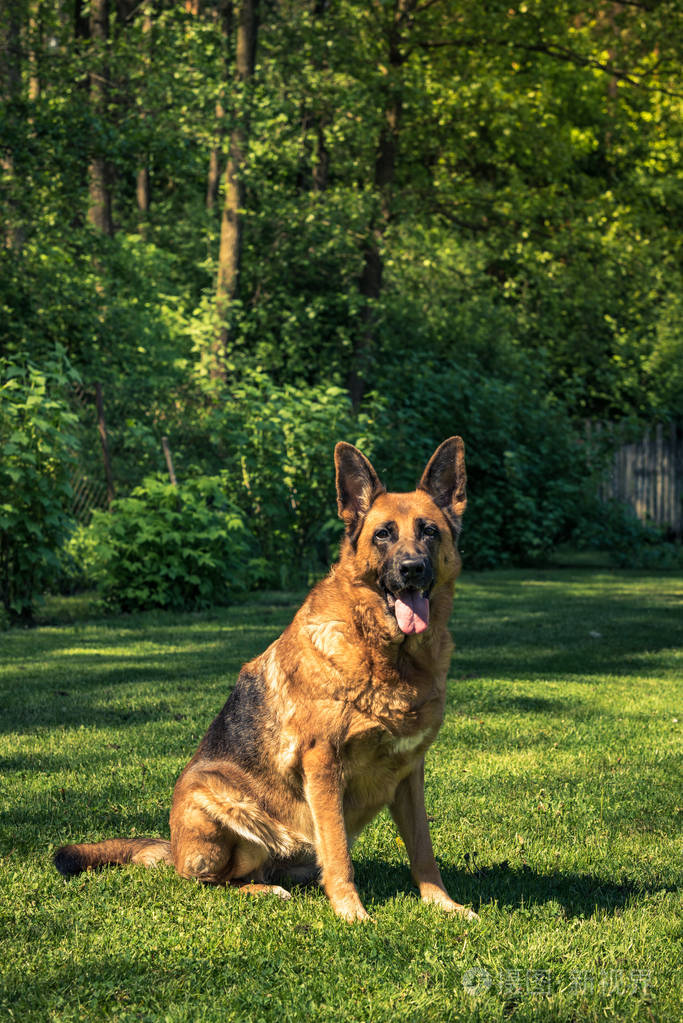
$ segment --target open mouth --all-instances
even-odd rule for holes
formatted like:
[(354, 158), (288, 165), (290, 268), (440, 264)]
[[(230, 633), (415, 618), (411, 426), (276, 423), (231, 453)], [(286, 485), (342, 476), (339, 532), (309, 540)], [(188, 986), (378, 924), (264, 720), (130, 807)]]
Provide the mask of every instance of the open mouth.
[(394, 614), (398, 625), (402, 632), (407, 635), (420, 633), (427, 629), (429, 622), (430, 605), (429, 600), (429, 590), (420, 590), (409, 588), (394, 594), (385, 589), (386, 600), (389, 608)]

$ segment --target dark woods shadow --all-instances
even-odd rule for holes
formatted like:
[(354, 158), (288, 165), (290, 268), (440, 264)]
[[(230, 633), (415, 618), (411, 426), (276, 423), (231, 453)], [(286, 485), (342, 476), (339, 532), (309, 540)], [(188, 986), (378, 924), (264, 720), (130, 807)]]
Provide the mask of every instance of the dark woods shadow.
[[(446, 887), (453, 898), (479, 912), (488, 905), (496, 905), (511, 909), (554, 903), (560, 906), (565, 917), (590, 917), (599, 911), (611, 914), (624, 908), (632, 898), (661, 891), (673, 891), (670, 887), (635, 884), (627, 880), (617, 883), (595, 875), (562, 872), (540, 873), (525, 865), (516, 866), (504, 861), (476, 870), (468, 870), (442, 865), (441, 872)], [(378, 860), (368, 859), (358, 863), (356, 869), (356, 881), (363, 900), (388, 901), (398, 893), (414, 889), (407, 867), (389, 865)]]

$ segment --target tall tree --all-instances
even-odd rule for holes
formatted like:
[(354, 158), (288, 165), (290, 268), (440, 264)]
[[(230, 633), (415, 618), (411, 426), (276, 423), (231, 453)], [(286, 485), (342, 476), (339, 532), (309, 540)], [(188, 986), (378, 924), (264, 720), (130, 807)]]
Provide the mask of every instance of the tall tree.
[[(138, 157), (138, 166), (136, 174), (136, 193), (137, 205), (140, 216), (140, 229), (143, 233), (146, 228), (150, 205), (150, 178), (149, 155), (147, 151), (141, 151)], [(146, 73), (150, 73), (152, 58), (153, 39), (152, 32), (153, 26), (152, 9), (150, 5), (143, 9), (142, 38), (142, 48), (141, 59)], [(141, 124), (148, 119), (148, 111), (142, 107), (139, 114)]]
[(249, 108), (249, 85), (254, 73), (257, 37), (259, 0), (240, 0), (235, 6), (236, 43), (234, 81), (236, 101), (233, 107), (233, 125), (230, 135), (228, 158), (224, 178), (224, 189), (216, 293), (216, 307), (218, 326), (213, 371), (216, 376), (224, 376), (224, 358), (230, 335), (229, 316), (230, 304), (238, 295), (243, 233), (243, 211), (245, 203), (245, 190), (243, 174), (248, 142)]
[(381, 101), (381, 121), (374, 162), (373, 182), (377, 197), (363, 255), (363, 265), (359, 281), (359, 289), (364, 301), (361, 326), (355, 337), (348, 381), (348, 388), (354, 409), (358, 410), (364, 393), (368, 358), (373, 346), (376, 326), (376, 306), (382, 291), (383, 263), (381, 249), (382, 240), (392, 216), (392, 188), (395, 180), (398, 156), (399, 136), (403, 103), (401, 71), (405, 58), (403, 50), (404, 34), (419, 0), (395, 0), (387, 17), (385, 10), (386, 5), (380, 2), (375, 4), (377, 18), (382, 24), (383, 63), (379, 69), (383, 79), (380, 91)]
[(230, 59), (230, 51), (229, 42), (232, 36), (233, 5), (232, 0), (219, 0), (217, 7), (212, 12), (214, 18), (218, 24), (223, 43), (223, 79), (219, 86), (220, 91), (215, 106), (216, 127), (214, 140), (210, 153), (207, 181), (206, 204), (207, 210), (212, 210), (218, 198), (221, 172), (221, 156), (224, 134), (225, 104), (225, 97), (224, 93), (228, 86)]
[[(109, 69), (107, 57), (107, 46), (109, 35), (109, 0), (91, 0), (89, 27), (91, 43), (93, 49), (92, 62), (89, 79), (90, 87), (91, 107), (95, 121), (101, 125), (105, 123), (107, 116), (109, 85)], [(88, 220), (97, 230), (106, 235), (113, 235), (111, 184), (111, 173), (105, 145), (103, 141), (104, 133), (100, 131), (94, 143), (89, 169), (89, 199)]]
[(1, 145), (0, 154), (3, 184), (7, 194), (6, 206), (7, 210), (4, 229), (4, 242), (7, 247), (16, 250), (21, 247), (23, 235), (21, 228), (17, 187), (18, 183), (16, 151), (19, 147), (21, 124), (20, 106), (21, 102), (21, 30), (25, 12), (22, 0), (10, 0), (0, 8), (0, 95), (6, 109), (6, 123), (7, 137)]

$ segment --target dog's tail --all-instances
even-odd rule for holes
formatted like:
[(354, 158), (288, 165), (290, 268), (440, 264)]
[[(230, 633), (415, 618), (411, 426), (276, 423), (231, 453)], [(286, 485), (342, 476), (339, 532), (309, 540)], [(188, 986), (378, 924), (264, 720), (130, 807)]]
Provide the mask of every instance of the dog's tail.
[(109, 865), (119, 865), (135, 863), (150, 867), (162, 863), (173, 864), (170, 842), (155, 838), (135, 838), (131, 839), (117, 838), (96, 843), (71, 844), (60, 847), (54, 854), (54, 863), (57, 869), (63, 876), (68, 877), (90, 870)]

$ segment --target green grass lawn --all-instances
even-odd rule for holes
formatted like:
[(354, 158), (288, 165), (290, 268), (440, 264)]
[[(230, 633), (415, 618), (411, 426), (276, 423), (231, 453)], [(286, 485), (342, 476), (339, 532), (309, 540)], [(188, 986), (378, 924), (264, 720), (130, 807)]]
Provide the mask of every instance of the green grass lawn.
[(181, 881), (170, 868), (121, 867), (64, 881), (52, 867), (50, 854), (63, 841), (167, 833), (172, 784), (235, 681), (241, 663), (264, 649), (292, 617), (296, 598), (266, 596), (244, 606), (193, 615), (153, 614), (77, 621), (0, 634), (0, 813), (1, 1017), (14, 1020), (228, 1021), (561, 1020), (678, 1020), (680, 1012), (680, 776), (681, 683), (683, 676), (683, 577), (552, 569), (545, 572), (508, 571), (462, 578), (452, 623), (456, 643), (445, 724), (427, 759), (427, 800), (436, 852), (452, 896), (477, 908), (481, 921), (472, 924), (421, 905), (410, 883), (405, 855), (388, 815), (381, 815), (354, 846), (357, 883), (373, 922), (353, 927), (336, 920), (321, 890), (304, 890), (288, 903)]

